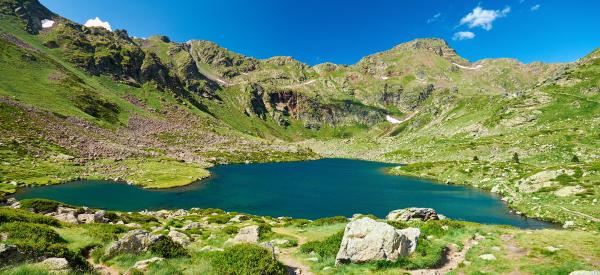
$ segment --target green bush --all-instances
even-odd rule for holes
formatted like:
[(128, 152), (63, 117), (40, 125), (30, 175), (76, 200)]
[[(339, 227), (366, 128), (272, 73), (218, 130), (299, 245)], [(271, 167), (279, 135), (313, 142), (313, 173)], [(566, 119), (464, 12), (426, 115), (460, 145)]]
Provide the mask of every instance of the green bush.
[(223, 214), (219, 215), (213, 215), (208, 217), (207, 221), (210, 223), (224, 224), (228, 222), (231, 218), (231, 216), (226, 214)]
[(179, 219), (169, 219), (165, 224), (165, 228), (173, 227), (177, 228), (181, 228), (184, 224), (183, 220)]
[(230, 226), (226, 226), (223, 228), (223, 232), (226, 234), (237, 234), (239, 230), (239, 228), (235, 226), (229, 225)]
[(34, 211), (32, 212), (41, 213), (47, 213), (56, 211), (57, 209), (61, 204), (61, 203), (56, 201), (44, 199), (27, 199), (20, 201), (21, 205), (20, 207), (23, 209), (31, 209)]
[(116, 212), (108, 211), (107, 211), (104, 216), (104, 218), (108, 219), (110, 221), (117, 221), (121, 218), (120, 217)]
[(0, 224), (11, 222), (17, 222), (17, 221), (34, 223), (41, 224), (45, 224), (53, 226), (60, 226), (60, 222), (54, 218), (38, 214), (31, 213), (27, 211), (19, 209), (0, 208)]
[(174, 242), (171, 238), (167, 237), (161, 238), (150, 246), (149, 249), (152, 253), (157, 254), (165, 258), (172, 258), (179, 257), (188, 256), (188, 254), (184, 247), (178, 243)]
[(29, 223), (23, 222), (11, 222), (0, 225), (0, 231), (8, 233), (8, 241), (17, 241), (21, 240), (29, 242), (44, 243), (63, 243), (66, 241), (59, 236), (53, 229), (46, 225)]
[(290, 219), (292, 218), (285, 220), (285, 226), (293, 226), (302, 227), (307, 225), (310, 224), (310, 221), (306, 219)]
[(114, 241), (118, 239), (118, 234), (124, 233), (128, 231), (128, 228), (123, 225), (117, 225), (107, 224), (95, 223), (93, 224), (85, 224), (81, 225), (87, 232), (90, 236), (98, 239), (103, 242), (107, 242)]
[(221, 210), (222, 209), (211, 208), (207, 208), (205, 209), (194, 209), (190, 211), (192, 213), (202, 215), (210, 215), (214, 213), (219, 214), (225, 214), (225, 211)]
[(134, 212), (132, 213), (122, 213), (120, 217), (123, 222), (128, 223), (132, 223), (145, 224), (154, 222), (158, 222), (159, 221), (155, 217), (138, 213)]
[(262, 247), (251, 244), (239, 244), (227, 248), (221, 252), (217, 252), (211, 260), (215, 273), (220, 274), (262, 274), (266, 275), (275, 274), (287, 274), (284, 265), (275, 260), (274, 257), (270, 251)]
[(419, 239), (419, 243), (415, 251), (412, 255), (398, 258), (395, 262), (383, 261), (379, 261), (375, 262), (375, 266), (377, 269), (394, 268), (403, 268), (408, 270), (438, 267), (443, 260), (446, 249), (446, 245), (439, 242), (434, 243), (426, 239)]
[(336, 217), (332, 217), (320, 218), (312, 222), (312, 225), (317, 226), (328, 225), (340, 223), (344, 223), (348, 222), (348, 219), (346, 217), (340, 216), (334, 216)]
[(285, 248), (294, 247), (298, 246), (298, 241), (294, 239), (290, 239), (292, 240), (288, 240), (288, 242), (282, 245), (280, 245), (280, 247)]
[(321, 241), (314, 241), (308, 242), (300, 246), (300, 251), (307, 254), (313, 252), (314, 252), (321, 257), (325, 258), (328, 257), (335, 257), (340, 247), (343, 238), (344, 230), (339, 232)]

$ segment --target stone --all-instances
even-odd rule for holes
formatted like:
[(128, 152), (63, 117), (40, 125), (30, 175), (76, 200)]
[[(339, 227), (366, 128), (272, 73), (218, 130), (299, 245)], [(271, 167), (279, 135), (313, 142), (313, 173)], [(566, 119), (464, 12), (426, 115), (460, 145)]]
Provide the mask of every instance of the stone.
[(239, 214), (235, 216), (228, 221), (233, 222), (234, 222), (238, 223), (249, 219), (246, 215)]
[(561, 249), (556, 247), (551, 246), (547, 246), (549, 247), (546, 247), (546, 250), (550, 252), (555, 252)]
[(56, 258), (52, 257), (54, 258), (48, 258), (39, 263), (49, 270), (54, 271), (65, 271), (70, 269), (70, 267), (68, 261), (64, 258)]
[(123, 253), (131, 253), (135, 254), (147, 251), (150, 246), (162, 238), (166, 237), (162, 235), (154, 235), (144, 230), (140, 229), (136, 229), (128, 232), (121, 238), (108, 247), (105, 255), (110, 258), (118, 254)]
[(80, 222), (74, 212), (70, 213), (60, 213), (53, 216), (55, 218), (63, 222), (75, 224), (79, 224)]
[(565, 221), (564, 225), (563, 223), (563, 228), (566, 229), (571, 227), (574, 226), (574, 221)]
[(200, 249), (201, 252), (219, 251), (223, 251), (224, 250), (223, 248), (219, 248), (210, 246), (205, 246)]
[(596, 270), (591, 271), (581, 270), (577, 270), (579, 271), (574, 271), (568, 274), (571, 275), (600, 275), (600, 271)]
[(487, 261), (492, 261), (496, 260), (496, 257), (492, 254), (483, 254), (479, 256), (479, 258)]
[(134, 264), (133, 268), (137, 269), (141, 271), (145, 271), (148, 267), (149, 265), (160, 262), (164, 260), (164, 258), (158, 257), (152, 257), (152, 258), (144, 260), (139, 261)]
[(392, 221), (399, 221), (420, 220), (424, 221), (431, 220), (440, 220), (435, 210), (431, 208), (412, 208), (400, 209), (391, 211), (386, 217), (387, 220)]
[(173, 241), (182, 245), (183, 246), (189, 245), (189, 244), (191, 241), (190, 237), (189, 237), (185, 234), (175, 230), (170, 230), (172, 231), (169, 231), (168, 235)]
[(182, 229), (182, 230), (186, 230), (202, 228), (202, 224), (197, 222), (192, 222), (188, 224), (183, 226)]
[(259, 239), (259, 227), (256, 225), (250, 225), (252, 226), (247, 226), (240, 229), (236, 236), (234, 237), (233, 242), (238, 243), (257, 243)]
[[(103, 223), (106, 221), (104, 217), (105, 215), (105, 211), (103, 210), (99, 210), (93, 213), (85, 213), (77, 215), (77, 218), (80, 223), (87, 223), (85, 224), (94, 223)], [(89, 210), (85, 211), (88, 212)]]
[(400, 256), (405, 256), (410, 254), (416, 247), (416, 240), (420, 234), (419, 228), (410, 228), (399, 230), (386, 223), (376, 221), (368, 217), (364, 217), (350, 222), (346, 225), (341, 245), (336, 258), (336, 264), (345, 263), (360, 263), (378, 260), (386, 260), (391, 261), (395, 260)]
[(563, 187), (558, 190), (554, 192), (554, 195), (558, 197), (566, 197), (582, 193), (586, 191), (587, 190), (583, 187), (579, 185), (575, 185), (577, 186), (567, 186)]

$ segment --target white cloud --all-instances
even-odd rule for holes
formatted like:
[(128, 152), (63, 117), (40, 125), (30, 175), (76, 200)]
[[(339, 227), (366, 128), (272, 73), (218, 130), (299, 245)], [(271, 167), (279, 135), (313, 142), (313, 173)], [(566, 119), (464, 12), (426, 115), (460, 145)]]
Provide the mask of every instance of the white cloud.
[(42, 28), (47, 29), (45, 28), (50, 28), (54, 25), (55, 21), (48, 19), (43, 19), (42, 21), (41, 19)]
[(511, 8), (507, 6), (507, 7), (501, 10), (486, 10), (478, 6), (478, 7), (474, 8), (473, 11), (468, 14), (460, 20), (460, 25), (467, 24), (471, 28), (480, 27), (488, 31), (492, 29), (492, 23), (498, 18), (506, 17), (511, 10)]
[(455, 40), (462, 40), (473, 39), (475, 36), (476, 35), (472, 32), (468, 31), (459, 31), (461, 32), (457, 32), (454, 34), (452, 39)]
[(427, 23), (431, 23), (434, 22), (439, 21), (442, 14), (440, 13), (438, 13), (434, 15), (429, 19), (428, 18)]
[(108, 21), (103, 21), (98, 17), (97, 17), (93, 19), (88, 19), (84, 25), (84, 26), (89, 27), (99, 27), (112, 31), (112, 29)]
[(531, 7), (531, 11), (535, 11), (539, 10), (541, 6), (540, 4), (537, 4)]

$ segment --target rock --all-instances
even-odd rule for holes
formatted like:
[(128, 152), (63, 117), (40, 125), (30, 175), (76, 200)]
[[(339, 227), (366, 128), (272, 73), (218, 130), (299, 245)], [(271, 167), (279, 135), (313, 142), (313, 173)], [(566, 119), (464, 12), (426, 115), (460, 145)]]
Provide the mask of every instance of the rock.
[[(87, 223), (85, 224), (94, 223), (102, 223), (106, 221), (104, 217), (105, 215), (105, 211), (103, 210), (99, 210), (93, 213), (86, 213), (77, 215), (77, 220), (81, 223)], [(88, 212), (89, 210), (85, 211)]]
[(146, 251), (149, 247), (151, 245), (162, 238), (166, 237), (162, 235), (154, 235), (144, 230), (140, 229), (136, 229), (128, 232), (123, 237), (112, 244), (108, 248), (105, 255), (110, 258), (120, 253), (131, 253), (135, 254)]
[(242, 242), (253, 243), (257, 243), (259, 239), (259, 227), (256, 225), (250, 225), (252, 226), (248, 226), (241, 228), (233, 240), (233, 242), (239, 243)]
[(68, 261), (64, 258), (48, 258), (39, 263), (39, 264), (52, 271), (66, 271), (70, 269), (70, 267)]
[(571, 275), (600, 275), (600, 271), (596, 270), (591, 271), (579, 270), (578, 271), (574, 271), (568, 274)]
[[(367, 262), (377, 260), (395, 260), (400, 256), (407, 256), (416, 246), (416, 242), (415, 235), (417, 239), (421, 232), (415, 228), (410, 228), (398, 230), (386, 223), (379, 222), (367, 217), (366, 217), (349, 222), (346, 226), (340, 248), (336, 257), (336, 264), (352, 262), (357, 263)], [(415, 241), (413, 244), (411, 239)]]
[(70, 213), (60, 213), (53, 216), (55, 218), (66, 223), (79, 224), (80, 222), (74, 212)]
[(387, 220), (392, 221), (399, 221), (420, 220), (424, 221), (431, 220), (438, 220), (439, 218), (435, 210), (431, 208), (405, 208), (407, 209), (402, 209), (391, 211), (386, 217)]
[(239, 214), (235, 216), (228, 221), (233, 222), (234, 222), (238, 223), (249, 219), (246, 215)]
[(569, 175), (573, 175), (574, 171), (572, 170), (560, 169), (558, 170), (542, 171), (535, 174), (523, 180), (519, 181), (518, 185), (519, 191), (527, 193), (531, 193), (536, 192), (545, 187), (550, 187), (554, 185), (553, 180), (559, 176), (564, 174)]
[(487, 261), (492, 261), (496, 260), (496, 257), (492, 254), (483, 254), (479, 256), (479, 258)]
[(141, 271), (145, 271), (148, 267), (150, 265), (154, 263), (160, 262), (164, 260), (164, 258), (158, 257), (152, 257), (152, 258), (144, 260), (139, 261), (134, 264), (133, 268), (137, 269)]
[(557, 248), (552, 246), (548, 246), (547, 248), (546, 246), (546, 250), (550, 252), (555, 252), (561, 249), (559, 248)]
[(185, 234), (175, 230), (171, 230), (170, 232), (169, 230), (168, 236), (175, 242), (180, 244), (184, 246), (188, 245), (191, 241), (191, 239)]
[(587, 190), (583, 187), (579, 185), (575, 185), (577, 186), (567, 186), (563, 187), (558, 190), (554, 192), (554, 195), (558, 197), (566, 197), (582, 193), (586, 191)]
[(17, 247), (14, 245), (0, 243), (0, 267), (11, 264), (20, 262), (25, 260), (25, 255), (18, 251)]
[(574, 221), (565, 221), (564, 225), (563, 223), (563, 228), (566, 229), (571, 227), (574, 226)]
[(222, 251), (225, 249), (209, 246), (205, 246), (200, 249), (201, 252), (220, 251)]
[(186, 230), (202, 228), (202, 224), (197, 222), (192, 222), (188, 224), (183, 226), (182, 229), (182, 230)]

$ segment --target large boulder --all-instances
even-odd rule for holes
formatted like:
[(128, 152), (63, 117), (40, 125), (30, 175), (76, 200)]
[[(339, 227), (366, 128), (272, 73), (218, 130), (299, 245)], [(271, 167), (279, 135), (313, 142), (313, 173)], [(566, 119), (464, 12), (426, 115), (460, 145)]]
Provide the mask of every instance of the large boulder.
[(48, 258), (39, 263), (39, 265), (43, 267), (47, 270), (54, 271), (54, 272), (61, 271), (66, 272), (70, 269), (69, 262), (64, 258), (56, 258), (52, 257), (54, 258)]
[(240, 229), (238, 233), (234, 238), (233, 241), (236, 243), (257, 243), (259, 240), (259, 227), (256, 225), (250, 225), (252, 226), (247, 226)]
[(414, 251), (420, 232), (418, 228), (410, 228), (399, 230), (386, 223), (376, 221), (368, 217), (364, 217), (353, 221), (346, 225), (341, 245), (336, 258), (336, 263), (360, 263), (378, 260), (387, 260), (391, 261), (395, 260), (400, 256), (404, 256), (408, 255)]
[(386, 219), (390, 221), (399, 221), (420, 220), (424, 221), (431, 220), (439, 220), (438, 215), (434, 209), (430, 208), (419, 208), (411, 207), (413, 208), (400, 209), (391, 211), (387, 216)]
[(141, 229), (137, 229), (127, 232), (123, 237), (112, 244), (106, 251), (106, 256), (110, 258), (118, 254), (123, 253), (131, 253), (135, 254), (147, 251), (150, 246), (162, 238), (167, 238), (162, 235), (155, 235)]

